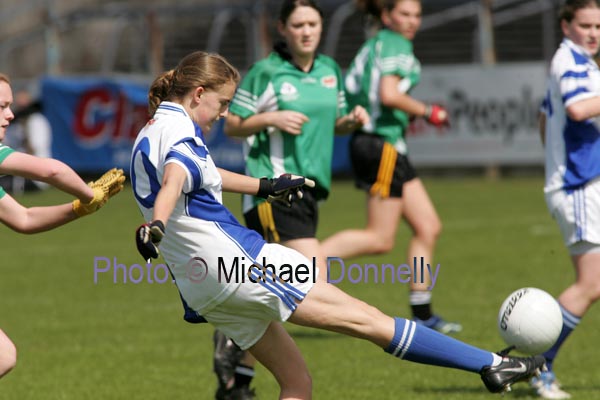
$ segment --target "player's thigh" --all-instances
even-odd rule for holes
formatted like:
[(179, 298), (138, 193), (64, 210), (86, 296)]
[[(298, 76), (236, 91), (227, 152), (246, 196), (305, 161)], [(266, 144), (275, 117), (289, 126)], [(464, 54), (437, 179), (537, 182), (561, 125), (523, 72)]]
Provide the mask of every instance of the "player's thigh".
[(289, 321), (296, 324), (328, 330), (345, 334), (369, 340), (382, 347), (387, 346), (390, 342), (394, 333), (394, 326), (393, 319), (372, 306), (347, 294), (335, 286), (319, 279), (314, 285), (311, 290), (290, 317)]
[(369, 196), (367, 201), (368, 215), (367, 229), (377, 232), (379, 237), (384, 238), (395, 238), (404, 205), (402, 197), (390, 197), (384, 198), (377, 196)]
[(600, 177), (581, 187), (568, 192), (564, 190), (557, 190), (545, 194), (548, 209), (559, 226), (565, 245), (569, 247), (571, 254), (575, 254), (580, 252), (577, 248), (571, 249), (572, 246), (579, 242), (588, 242), (593, 244), (600, 245)]
[(310, 385), (310, 379), (307, 366), (298, 347), (280, 322), (272, 322), (258, 342), (248, 349), (251, 354), (272, 373), (278, 382), (282, 387)]
[(316, 264), (320, 269), (325, 269), (325, 258), (322, 252), (321, 246), (319, 241), (315, 238), (303, 238), (299, 239), (294, 239), (281, 242), (282, 245), (290, 248), (294, 249), (302, 254), (306, 257), (311, 261), (315, 258)]

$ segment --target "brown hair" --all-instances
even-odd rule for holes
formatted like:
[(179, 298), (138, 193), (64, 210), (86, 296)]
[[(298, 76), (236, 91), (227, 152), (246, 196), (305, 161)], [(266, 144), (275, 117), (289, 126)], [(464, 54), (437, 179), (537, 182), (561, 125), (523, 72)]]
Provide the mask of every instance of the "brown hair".
[(215, 90), (229, 82), (239, 83), (240, 75), (237, 69), (230, 64), (226, 59), (219, 55), (200, 51), (196, 51), (184, 57), (179, 63), (176, 68), (165, 72), (156, 78), (152, 84), (149, 91), (149, 114), (152, 116), (162, 101), (180, 99), (184, 97), (189, 91), (201, 86), (209, 90)]
[[(395, 7), (397, 3), (405, 0), (355, 0), (357, 8), (364, 13), (371, 15), (379, 19), (383, 10), (391, 10)], [(417, 2), (421, 3), (421, 0), (412, 0)]]
[(9, 77), (5, 74), (0, 72), (0, 81), (3, 81), (10, 85), (11, 83)]
[(323, 20), (323, 12), (321, 8), (317, 4), (314, 0), (284, 0), (280, 9), (279, 20), (281, 23), (285, 25), (290, 16), (296, 8), (304, 6), (312, 8), (316, 10)]
[(566, 1), (559, 11), (559, 21), (565, 20), (565, 21), (570, 23), (573, 19), (575, 17), (575, 13), (580, 9), (587, 8), (600, 8), (600, 0), (566, 0)]

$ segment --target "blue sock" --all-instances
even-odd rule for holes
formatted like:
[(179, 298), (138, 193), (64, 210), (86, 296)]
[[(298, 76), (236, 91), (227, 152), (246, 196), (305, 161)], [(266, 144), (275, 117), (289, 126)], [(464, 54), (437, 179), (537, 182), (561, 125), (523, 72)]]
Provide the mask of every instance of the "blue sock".
[(576, 316), (568, 311), (561, 305), (560, 306), (563, 317), (563, 322), (562, 329), (558, 338), (554, 345), (547, 351), (543, 355), (546, 359), (546, 365), (548, 370), (552, 371), (553, 363), (554, 359), (563, 343), (580, 322), (581, 317)]
[(419, 363), (460, 369), (475, 372), (479, 372), (483, 367), (492, 365), (494, 357), (492, 352), (482, 350), (423, 326), (403, 318), (395, 318), (395, 332), (391, 343), (385, 351), (399, 358)]

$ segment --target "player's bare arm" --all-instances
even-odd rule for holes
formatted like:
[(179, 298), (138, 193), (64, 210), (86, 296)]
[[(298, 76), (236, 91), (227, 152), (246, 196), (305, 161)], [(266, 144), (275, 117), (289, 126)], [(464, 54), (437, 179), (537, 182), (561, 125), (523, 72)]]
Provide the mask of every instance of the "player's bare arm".
[(70, 167), (58, 160), (47, 158), (41, 158), (19, 152), (14, 152), (5, 159), (0, 166), (0, 172), (8, 175), (21, 176), (28, 179), (36, 180), (45, 182), (59, 189), (76, 197), (86, 204), (94, 198), (93, 190), (87, 185), (81, 179)]
[(259, 187), (259, 179), (237, 173), (220, 168), (218, 168), (222, 181), (222, 187), (223, 191), (235, 193), (255, 195), (258, 191)]
[(350, 113), (336, 120), (335, 131), (336, 134), (345, 134), (350, 133), (356, 130), (369, 123), (370, 117), (368, 113), (364, 107), (357, 105)]
[(600, 96), (594, 97), (576, 102), (568, 106), (566, 109), (567, 114), (569, 118), (575, 121), (583, 121), (587, 119), (595, 117), (600, 116)]
[(73, 211), (72, 204), (70, 203), (55, 206), (37, 207), (26, 208), (20, 204), (13, 198), (9, 194), (5, 194), (0, 200), (0, 221), (11, 229), (19, 233), (30, 234), (46, 231), (65, 224), (77, 218), (77, 216)]
[(180, 166), (174, 163), (170, 163), (165, 166), (165, 171), (160, 191), (158, 192), (154, 208), (153, 220), (159, 220), (166, 224), (174, 209), (178, 199), (182, 192), (183, 187), (187, 177), (185, 170)]
[(382, 78), (379, 86), (381, 103), (385, 106), (401, 110), (411, 115), (419, 116), (420, 117), (425, 115), (426, 104), (404, 93), (400, 92), (397, 88), (399, 83), (400, 83), (401, 77), (394, 75), (387, 75)]
[(305, 115), (297, 111), (285, 110), (279, 110), (281, 111), (263, 112), (259, 113), (244, 119), (239, 116), (234, 114), (230, 114), (227, 119), (225, 125), (225, 131), (227, 135), (239, 137), (245, 137), (250, 136), (269, 127), (274, 127), (286, 133), (297, 135), (301, 133), (302, 125), (310, 120)]

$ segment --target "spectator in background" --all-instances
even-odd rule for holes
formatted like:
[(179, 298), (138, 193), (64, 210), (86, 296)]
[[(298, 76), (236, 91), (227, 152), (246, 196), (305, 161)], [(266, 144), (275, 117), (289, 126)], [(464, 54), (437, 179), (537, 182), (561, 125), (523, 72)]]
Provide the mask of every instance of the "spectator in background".
[[(382, 23), (384, 28), (362, 46), (348, 70), (345, 82), (349, 104), (365, 106), (371, 117), (371, 121), (353, 134), (350, 152), (357, 186), (367, 192), (367, 226), (363, 229), (350, 229), (339, 232), (324, 240), (322, 244), (323, 253), (329, 256), (344, 258), (370, 254), (387, 253), (393, 249), (400, 220), (404, 218), (414, 233), (408, 245), (408, 264), (412, 265), (423, 257), (425, 263), (430, 263), (438, 236), (441, 231), (441, 222), (424, 186), (408, 158), (405, 135), (410, 119), (414, 117), (421, 117), (437, 127), (448, 124), (448, 113), (442, 107), (425, 103), (410, 96), (410, 90), (420, 81), (421, 65), (414, 55), (412, 41), (420, 27), (422, 10), (420, 0), (365, 0), (358, 3), (366, 12), (374, 14)], [(460, 324), (447, 321), (433, 313), (431, 303), (432, 294), (427, 288), (429, 284), (426, 276), (416, 276), (411, 280), (409, 300), (414, 321), (443, 333), (457, 333), (463, 328)]]
[[(21, 132), (15, 133), (22, 141), (20, 148), (21, 151), (41, 158), (51, 158), (52, 133), (50, 124), (42, 111), (41, 102), (33, 98), (29, 90), (23, 89), (15, 92), (14, 100), (15, 110), (15, 118), (13, 122), (15, 129)], [(47, 183), (39, 181), (25, 180), (25, 190), (42, 190), (50, 187)]]

